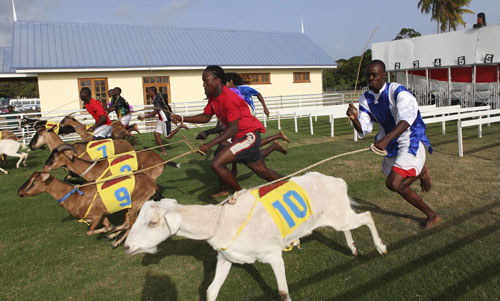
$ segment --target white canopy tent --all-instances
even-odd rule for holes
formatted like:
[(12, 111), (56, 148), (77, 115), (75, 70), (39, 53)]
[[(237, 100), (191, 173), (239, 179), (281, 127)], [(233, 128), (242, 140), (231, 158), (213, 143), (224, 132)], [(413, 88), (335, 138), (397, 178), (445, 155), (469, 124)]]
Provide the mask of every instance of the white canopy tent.
[(474, 106), (477, 102), (487, 104), (500, 109), (499, 82), (500, 54), (500, 25), (495, 25), (452, 32), (372, 44), (372, 58), (384, 61), (388, 71), (394, 81), (405, 85), (414, 91), (421, 104), (430, 104), (434, 102), (438, 105), (449, 105), (455, 100), (463, 106)]

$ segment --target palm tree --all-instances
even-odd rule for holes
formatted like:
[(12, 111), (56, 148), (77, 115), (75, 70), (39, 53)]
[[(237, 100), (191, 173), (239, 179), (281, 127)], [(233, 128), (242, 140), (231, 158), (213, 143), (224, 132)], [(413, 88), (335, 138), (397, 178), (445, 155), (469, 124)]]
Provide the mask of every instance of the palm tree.
[(466, 26), (462, 16), (463, 13), (474, 13), (467, 9), (463, 8), (464, 6), (468, 6), (471, 0), (419, 0), (418, 7), (422, 13), (431, 13), (431, 20), (437, 20), (437, 33), (452, 29), (455, 30), (458, 25)]

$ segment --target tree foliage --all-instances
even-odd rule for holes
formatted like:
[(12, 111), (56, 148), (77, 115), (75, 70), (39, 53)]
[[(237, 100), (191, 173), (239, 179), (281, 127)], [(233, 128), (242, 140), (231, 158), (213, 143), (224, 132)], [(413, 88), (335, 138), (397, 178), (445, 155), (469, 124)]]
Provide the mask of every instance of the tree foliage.
[(447, 30), (450, 31), (451, 29), (456, 30), (456, 26), (462, 25), (465, 27), (466, 24), (462, 17), (463, 13), (473, 13), (473, 12), (462, 7), (466, 7), (470, 4), (471, 0), (419, 0), (418, 7), (422, 13), (431, 14), (431, 20), (437, 21), (437, 32), (443, 32)]
[(38, 83), (36, 79), (26, 78), (20, 79), (2, 79), (0, 82), (0, 96), (7, 98), (38, 98), (39, 96), (38, 87)]
[[(323, 86), (324, 90), (330, 89), (339, 90), (343, 90), (354, 89), (359, 63), (362, 56), (354, 56), (348, 59), (340, 59), (336, 61), (338, 65), (336, 69), (323, 70)], [(372, 53), (369, 48), (365, 53), (363, 58), (358, 84), (358, 88), (361, 87), (368, 85), (364, 74), (368, 64), (371, 60)]]
[(403, 39), (416, 37), (421, 36), (421, 33), (414, 30), (415, 29), (409, 28), (402, 28), (400, 32), (398, 34), (394, 39), (394, 40), (398, 40)]

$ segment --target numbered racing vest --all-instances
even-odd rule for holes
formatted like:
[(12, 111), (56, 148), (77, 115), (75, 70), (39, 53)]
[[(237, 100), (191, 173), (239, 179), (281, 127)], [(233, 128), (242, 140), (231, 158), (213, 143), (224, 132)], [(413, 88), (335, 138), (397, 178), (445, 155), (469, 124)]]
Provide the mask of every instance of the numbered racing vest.
[(89, 155), (91, 159), (91, 160), (95, 160), (108, 157), (114, 156), (115, 154), (114, 144), (112, 139), (105, 139), (101, 140), (88, 142), (86, 151)]
[(138, 166), (137, 155), (135, 151), (129, 151), (131, 152), (123, 153), (116, 157), (108, 159), (109, 169), (112, 175), (116, 175), (124, 173), (138, 170)]
[(276, 184), (257, 189), (251, 191), (252, 195), (262, 204), (280, 231), (281, 235), (283, 238), (287, 236), (310, 217), (313, 213), (310, 204), (310, 200), (306, 191), (296, 183), (292, 181), (288, 181), (284, 182), (280, 182)]
[(114, 179), (101, 183), (97, 183), (97, 190), (108, 212), (112, 213), (117, 212), (124, 209), (131, 208), (131, 204), (132, 202), (131, 197), (135, 187), (135, 178), (133, 174), (119, 178)]
[(47, 121), (45, 125), (45, 127), (47, 130), (51, 130), (52, 128), (52, 130), (55, 134), (59, 134), (59, 123), (55, 122)]

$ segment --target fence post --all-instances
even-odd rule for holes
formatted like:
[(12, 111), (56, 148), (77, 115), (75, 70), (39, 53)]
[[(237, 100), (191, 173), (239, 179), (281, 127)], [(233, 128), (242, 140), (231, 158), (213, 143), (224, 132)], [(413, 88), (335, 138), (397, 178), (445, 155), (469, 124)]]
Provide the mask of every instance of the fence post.
[(463, 157), (463, 148), (462, 133), (461, 120), (458, 120), (457, 122), (458, 140), (458, 145), (459, 151), (458, 149), (459, 155), (459, 157)]

